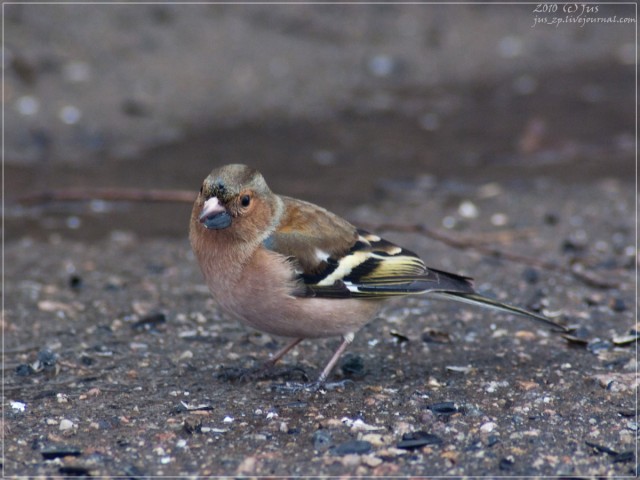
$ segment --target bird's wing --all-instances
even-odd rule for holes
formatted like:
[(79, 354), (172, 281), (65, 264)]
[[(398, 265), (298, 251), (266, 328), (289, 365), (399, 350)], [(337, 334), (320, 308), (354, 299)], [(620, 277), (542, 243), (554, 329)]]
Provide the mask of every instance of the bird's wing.
[(283, 197), (285, 209), (282, 220), (276, 229), (262, 244), (267, 248), (289, 258), (293, 263), (301, 288), (296, 289), (294, 295), (337, 298), (379, 298), (432, 291), (451, 291), (463, 293), (473, 293), (473, 288), (469, 278), (427, 268), (417, 255), (377, 236), (356, 228), (341, 218), (315, 205), (295, 199)]
[(266, 248), (286, 256), (293, 264), (298, 284), (292, 295), (303, 297), (381, 299), (401, 295), (427, 293), (458, 302), (468, 303), (530, 318), (566, 332), (564, 327), (542, 315), (480, 295), (474, 290), (471, 278), (426, 267), (423, 261), (414, 253), (366, 231), (357, 229), (341, 218), (315, 205), (295, 199), (283, 197), (285, 208), (282, 220), (276, 229), (263, 243)]

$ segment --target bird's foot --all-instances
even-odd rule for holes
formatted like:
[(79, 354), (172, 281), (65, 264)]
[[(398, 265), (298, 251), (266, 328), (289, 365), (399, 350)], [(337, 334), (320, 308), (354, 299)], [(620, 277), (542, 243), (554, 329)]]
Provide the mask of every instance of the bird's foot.
[(236, 381), (243, 382), (280, 379), (289, 380), (297, 376), (304, 381), (309, 381), (305, 371), (300, 366), (275, 368), (271, 364), (267, 363), (259, 366), (249, 368), (235, 367), (224, 367), (217, 373), (216, 378), (220, 379), (224, 381), (232, 382)]
[(287, 382), (280, 384), (273, 384), (270, 390), (280, 393), (298, 393), (304, 391), (313, 393), (322, 390), (332, 390), (344, 388), (348, 385), (353, 385), (354, 383), (352, 380), (347, 379), (336, 382), (325, 382), (317, 381), (309, 383)]

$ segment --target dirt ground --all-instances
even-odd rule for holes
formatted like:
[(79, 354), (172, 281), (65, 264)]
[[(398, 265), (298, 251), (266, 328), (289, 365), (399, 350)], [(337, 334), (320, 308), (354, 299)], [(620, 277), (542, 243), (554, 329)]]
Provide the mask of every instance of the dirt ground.
[[(96, 40), (115, 19), (106, 15), (69, 33), (23, 6), (7, 18), (12, 63), (7, 75), (7, 156), (5, 166), (3, 325), (3, 476), (96, 476), (138, 478), (154, 476), (637, 476), (637, 283), (635, 129), (635, 74), (619, 30), (555, 29), (551, 39), (530, 28), (531, 12), (517, 24), (522, 37), (510, 31), (509, 15), (495, 17), (473, 5), (461, 15), (412, 17), (412, 11), (383, 7), (346, 36), (334, 36), (347, 20), (329, 9), (312, 22), (300, 23), (305, 11), (238, 16), (230, 6), (206, 11), (223, 26), (200, 39), (189, 28), (193, 12), (160, 8), (140, 26), (135, 15), (123, 23), (113, 50)], [(574, 329), (568, 337), (521, 318), (419, 296), (394, 300), (359, 333), (330, 380), (347, 380), (341, 388), (286, 393), (279, 385), (316, 378), (340, 340), (303, 341), (268, 377), (233, 379), (233, 372), (265, 361), (286, 340), (255, 332), (227, 317), (211, 299), (187, 241), (188, 203), (80, 201), (34, 201), (35, 194), (54, 189), (113, 187), (196, 190), (213, 166), (236, 161), (259, 167), (275, 191), (317, 202), (421, 255), (429, 266), (475, 277), (478, 291), (542, 313)], [(253, 35), (246, 24), (279, 26), (252, 37), (263, 49), (239, 45), (221, 54), (218, 74), (241, 58), (256, 71), (237, 70), (226, 78), (212, 103), (197, 103), (210, 84), (197, 82), (198, 72), (174, 65), (171, 78), (157, 58), (183, 58), (179, 45), (193, 43), (196, 58), (212, 39)], [(253, 85), (270, 62), (259, 63), (260, 52), (278, 51), (290, 36), (309, 42), (286, 51), (291, 73), (310, 62), (311, 83), (287, 75)], [(440, 62), (395, 36), (395, 26), (419, 25), (428, 18), (428, 49), (448, 57)], [(150, 97), (144, 87), (119, 96), (136, 70), (109, 70), (145, 58), (139, 74), (166, 79)], [(74, 126), (55, 124), (59, 107), (76, 104), (84, 115)], [(16, 119), (15, 102), (27, 95), (41, 100), (41, 111)], [(93, 80), (82, 79), (74, 58), (90, 64)], [(495, 58), (479, 42), (488, 39), (504, 56)], [(83, 45), (98, 47), (95, 59), (82, 57)], [(33, 30), (41, 43), (21, 50)], [(365, 67), (354, 77), (344, 72), (354, 63)], [(469, 24), (482, 25), (476, 45)], [(173, 102), (189, 88), (180, 110)], [(425, 81), (434, 63), (443, 67)], [(491, 73), (474, 76), (485, 64)], [(92, 124), (92, 112), (105, 113)], [(179, 42), (163, 35), (176, 31)]]
[[(637, 382), (634, 341), (634, 302), (633, 191), (626, 181), (607, 179), (567, 186), (542, 179), (505, 183), (432, 182), (421, 179), (382, 191), (379, 202), (353, 210), (353, 221), (413, 224), (425, 218), (460, 222), (453, 238), (475, 239), (563, 270), (476, 254), (472, 247), (459, 250), (416, 234), (387, 232), (387, 236), (420, 253), (432, 266), (474, 275), (481, 290), (530, 308), (541, 308), (556, 320), (577, 328), (575, 335), (586, 343), (571, 343), (542, 326), (499, 314), (416, 297), (393, 302), (358, 335), (333, 379), (352, 379), (345, 388), (317, 392), (283, 393), (273, 389), (274, 384), (304, 378), (294, 371), (291, 376), (234, 382), (220, 375), (227, 368), (253, 366), (278, 348), (282, 341), (250, 330), (226, 318), (209, 299), (186, 239), (155, 239), (122, 232), (90, 244), (55, 237), (47, 241), (25, 238), (6, 244), (5, 391), (5, 474), (33, 475), (183, 476), (188, 475), (627, 475), (635, 473), (636, 403)], [(304, 341), (283, 364), (302, 368), (311, 379), (317, 375), (338, 341)], [(455, 206), (464, 203), (478, 207), (478, 218), (463, 218)], [(489, 227), (486, 220), (507, 217), (507, 226)]]

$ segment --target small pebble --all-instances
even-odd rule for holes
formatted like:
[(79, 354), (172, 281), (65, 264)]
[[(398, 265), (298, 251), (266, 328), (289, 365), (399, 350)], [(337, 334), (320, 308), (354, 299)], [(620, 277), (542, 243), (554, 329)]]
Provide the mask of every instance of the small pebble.
[(503, 213), (494, 213), (490, 218), (492, 225), (497, 226), (504, 226), (508, 224), (509, 219), (507, 215)]
[(526, 267), (528, 268), (525, 268), (522, 275), (525, 281), (530, 284), (534, 284), (538, 282), (540, 278), (540, 274), (538, 270), (534, 268), (530, 267)]
[(30, 116), (35, 114), (39, 112), (40, 105), (39, 101), (35, 97), (28, 95), (18, 98), (17, 102), (16, 107), (19, 113), (26, 116)]
[(383, 461), (381, 458), (371, 455), (364, 455), (362, 459), (362, 463), (370, 467), (376, 467), (383, 463)]
[(624, 451), (626, 452), (621, 452), (613, 456), (613, 459), (612, 459), (614, 463), (620, 463), (633, 462), (635, 459), (635, 453), (632, 451)]
[(477, 218), (479, 215), (479, 211), (476, 205), (472, 201), (466, 200), (459, 205), (458, 209), (458, 213), (464, 218)]
[(510, 470), (514, 465), (515, 461), (514, 461), (513, 457), (508, 457), (506, 458), (502, 458), (499, 463), (499, 469), (504, 471), (505, 470)]
[(81, 288), (83, 284), (83, 282), (82, 278), (78, 275), (71, 275), (69, 278), (69, 285), (72, 289), (76, 290)]
[(444, 415), (448, 415), (453, 414), (458, 412), (458, 408), (454, 402), (447, 401), (445, 402), (440, 402), (428, 405), (427, 409), (431, 410), (435, 414)]
[(625, 301), (620, 298), (614, 298), (610, 300), (609, 305), (611, 309), (615, 312), (621, 312), (625, 311), (627, 307), (626, 306)]
[(26, 408), (26, 404), (22, 402), (16, 401), (11, 401), (10, 404), (12, 409), (16, 412), (21, 412), (19, 413), (25, 412)]
[(607, 340), (603, 340), (596, 338), (588, 342), (587, 346), (587, 350), (595, 354), (601, 351), (605, 351), (613, 348), (613, 343)]
[(332, 452), (335, 455), (340, 456), (352, 454), (356, 454), (361, 455), (369, 453), (372, 449), (372, 445), (369, 441), (356, 440), (352, 440), (343, 443), (335, 447)]
[(25, 364), (21, 364), (16, 367), (16, 375), (21, 377), (28, 376), (34, 373), (35, 373), (35, 371), (32, 367), (31, 365)]
[(429, 329), (422, 332), (421, 337), (422, 342), (427, 343), (431, 343), (444, 344), (451, 343), (451, 338), (449, 333), (432, 329)]
[(414, 449), (422, 447), (428, 445), (438, 445), (443, 443), (442, 439), (436, 435), (421, 431), (416, 432), (411, 432), (407, 433), (402, 436), (402, 440), (397, 444), (397, 448), (406, 449)]
[(314, 449), (318, 451), (325, 451), (332, 446), (332, 439), (331, 435), (329, 431), (325, 429), (320, 429), (315, 431), (312, 437)]
[(447, 216), (442, 219), (442, 226), (445, 228), (449, 229), (453, 229), (457, 224), (457, 222), (455, 218), (451, 216)]
[(165, 313), (157, 312), (159, 313), (153, 313), (145, 316), (131, 325), (131, 328), (135, 331), (141, 332), (142, 331), (155, 331), (157, 326), (161, 325), (167, 322)]
[(59, 430), (64, 431), (72, 429), (74, 426), (73, 422), (67, 419), (63, 419), (62, 421), (61, 419), (59, 426)]
[(46, 370), (50, 370), (55, 368), (57, 361), (57, 355), (50, 350), (45, 348), (38, 353), (37, 360), (36, 362), (39, 368), (36, 369), (42, 368)]
[(71, 456), (76, 457), (80, 456), (82, 452), (80, 448), (74, 446), (64, 445), (50, 445), (43, 448), (40, 452), (44, 459), (49, 460), (53, 460), (53, 459)]
[(494, 431), (497, 426), (496, 423), (492, 422), (488, 422), (484, 424), (480, 427), (480, 429), (481, 431), (487, 433)]
[(71, 105), (67, 105), (61, 109), (58, 116), (62, 122), (68, 125), (72, 125), (78, 122), (82, 116), (81, 111), (76, 107)]
[(626, 346), (638, 341), (640, 338), (639, 332), (635, 330), (631, 330), (627, 335), (614, 336), (612, 339), (613, 343), (618, 346)]
[(377, 77), (386, 77), (392, 74), (397, 67), (396, 61), (391, 56), (383, 54), (379, 54), (371, 58), (368, 65), (370, 73)]

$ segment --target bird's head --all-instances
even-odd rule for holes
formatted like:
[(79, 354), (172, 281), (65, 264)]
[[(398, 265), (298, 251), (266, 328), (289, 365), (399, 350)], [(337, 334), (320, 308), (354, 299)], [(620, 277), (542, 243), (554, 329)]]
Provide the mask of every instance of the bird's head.
[(260, 172), (245, 165), (237, 164), (231, 164), (213, 170), (206, 178), (203, 183), (194, 206), (193, 221), (199, 223), (202, 228), (214, 231), (228, 230), (238, 237), (251, 237), (252, 234), (268, 227), (273, 218), (274, 212), (275, 195), (271, 192)]

